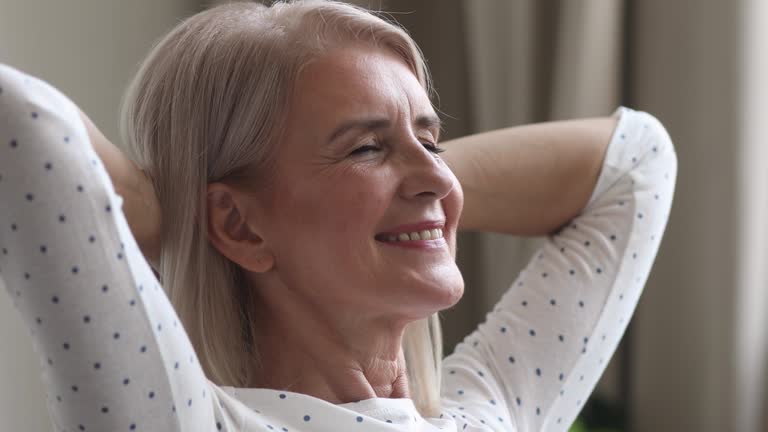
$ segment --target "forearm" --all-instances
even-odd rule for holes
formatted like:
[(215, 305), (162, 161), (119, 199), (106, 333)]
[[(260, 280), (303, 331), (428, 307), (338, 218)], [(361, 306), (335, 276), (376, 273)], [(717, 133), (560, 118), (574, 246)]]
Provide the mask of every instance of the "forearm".
[(543, 235), (553, 232), (573, 218), (586, 206), (598, 179), (606, 149), (617, 123), (616, 117), (595, 118), (533, 124), (497, 130), (444, 142), (443, 158), (459, 179), (465, 194), (464, 210), (459, 223), (459, 229), (497, 232), (518, 235)]
[(161, 220), (159, 206), (151, 183), (139, 168), (100, 132), (87, 116), (81, 110), (80, 115), (85, 124), (90, 139), (95, 151), (104, 164), (117, 193), (123, 198), (123, 210), (132, 233), (145, 257), (156, 270), (158, 268), (160, 245), (160, 226)]

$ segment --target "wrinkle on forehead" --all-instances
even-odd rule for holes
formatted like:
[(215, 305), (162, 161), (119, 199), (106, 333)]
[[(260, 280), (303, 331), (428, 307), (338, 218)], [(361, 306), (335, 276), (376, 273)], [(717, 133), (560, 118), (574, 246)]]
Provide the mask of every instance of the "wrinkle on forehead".
[(336, 124), (352, 116), (369, 115), (393, 115), (404, 111), (409, 117), (424, 114), (434, 113), (429, 97), (405, 61), (395, 54), (386, 50), (355, 45), (338, 49), (315, 61), (304, 69), (297, 85), (296, 98), (289, 122), (295, 127), (301, 126), (304, 132), (314, 131), (312, 138), (319, 138), (323, 131), (330, 130)]

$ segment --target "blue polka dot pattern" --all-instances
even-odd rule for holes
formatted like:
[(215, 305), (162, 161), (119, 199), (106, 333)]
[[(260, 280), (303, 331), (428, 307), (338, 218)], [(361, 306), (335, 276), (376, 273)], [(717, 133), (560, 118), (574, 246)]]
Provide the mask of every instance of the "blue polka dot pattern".
[(380, 431), (417, 430), (421, 431), (508, 430), (515, 424), (522, 430), (566, 430), (578, 414), (618, 344), (637, 303), (668, 220), (677, 168), (674, 148), (662, 125), (649, 114), (619, 108), (620, 121), (603, 162), (613, 168), (602, 172), (584, 212), (555, 235), (550, 236), (482, 324), (443, 361), (442, 413), (438, 417), (422, 419), (412, 400), (377, 398), (335, 405), (303, 394), (265, 389), (242, 389), (216, 385), (205, 377), (186, 334), (161, 286), (140, 252), (122, 212), (122, 202), (93, 148), (73, 103), (49, 84), (0, 64), (0, 203), (0, 276), (32, 333), (45, 373), (50, 413), (63, 430), (196, 431)]
[[(210, 386), (199, 365), (190, 365), (182, 376), (166, 375), (165, 358), (187, 357), (194, 351), (181, 325), (171, 331), (152, 334), (149, 323), (176, 320), (176, 314), (162, 290), (144, 295), (140, 303), (129, 304), (139, 284), (159, 284), (142, 256), (120, 209), (122, 202), (101, 163), (92, 164), (90, 160), (98, 159), (73, 103), (50, 85), (0, 64), (0, 84), (4, 90), (0, 97), (0, 205), (0, 275), (8, 291), (18, 298), (17, 305), (24, 318), (34, 330), (36, 348), (42, 356), (51, 414), (63, 430), (199, 430), (200, 425), (213, 425), (214, 410), (194, 410), (184, 417), (150, 415), (147, 395), (153, 392), (152, 402), (171, 404)], [(109, 208), (108, 212), (92, 212), (92, 208)], [(147, 345), (143, 355), (135, 347)], [(50, 345), (39, 345), (45, 339)]]

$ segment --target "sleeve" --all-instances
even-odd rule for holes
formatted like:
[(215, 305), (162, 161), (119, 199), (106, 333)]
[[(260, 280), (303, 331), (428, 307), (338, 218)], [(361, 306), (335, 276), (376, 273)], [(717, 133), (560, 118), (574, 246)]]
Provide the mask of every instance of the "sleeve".
[(48, 394), (47, 404), (56, 431), (213, 431), (221, 413), (216, 397), (197, 360), (194, 350), (166, 295), (135, 242), (121, 208), (123, 199), (116, 193), (109, 176), (93, 148), (75, 105), (51, 85), (0, 63), (0, 280), (30, 332)]
[(607, 149), (601, 172), (591, 198), (582, 213), (558, 232), (546, 238), (544, 243), (479, 327), (458, 344), (454, 353), (444, 359), (442, 397), (445, 413), (469, 425), (492, 426), (494, 430), (545, 431), (565, 431), (573, 423), (616, 349), (636, 306), (662, 239), (672, 202), (677, 169), (677, 159), (673, 145), (664, 127), (651, 115), (621, 107), (616, 113), (620, 118)]

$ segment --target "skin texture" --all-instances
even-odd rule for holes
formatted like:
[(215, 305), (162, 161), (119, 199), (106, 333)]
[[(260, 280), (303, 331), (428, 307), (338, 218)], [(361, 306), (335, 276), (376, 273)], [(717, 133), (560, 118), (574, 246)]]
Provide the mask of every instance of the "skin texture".
[(610, 116), (530, 124), (489, 131), (444, 142), (445, 152), (442, 156), (459, 180), (465, 195), (465, 203), (459, 226), (460, 230), (493, 232), (522, 236), (537, 236), (546, 235), (558, 230), (581, 212), (592, 194), (603, 164), (606, 148), (617, 125), (618, 117)]
[[(433, 151), (439, 135), (439, 125), (418, 124), (421, 116), (437, 117), (427, 95), (405, 63), (391, 53), (366, 47), (351, 46), (338, 49), (309, 64), (301, 75), (292, 101), (286, 136), (277, 148), (275, 175), (267, 189), (258, 192), (238, 190), (220, 182), (208, 185), (210, 240), (219, 251), (248, 271), (250, 286), (259, 297), (260, 352), (263, 356), (261, 380), (251, 386), (296, 391), (339, 404), (376, 397), (410, 397), (401, 345), (406, 324), (454, 305), (463, 294), (463, 279), (455, 263), (456, 232), (463, 201), (461, 186), (447, 165)], [(436, 241), (431, 248), (416, 249), (399, 247), (375, 239), (377, 233), (397, 231), (398, 226), (428, 221), (442, 223), (445, 241)], [(330, 141), (333, 130), (352, 119), (386, 119), (390, 124), (376, 128), (356, 127)]]

